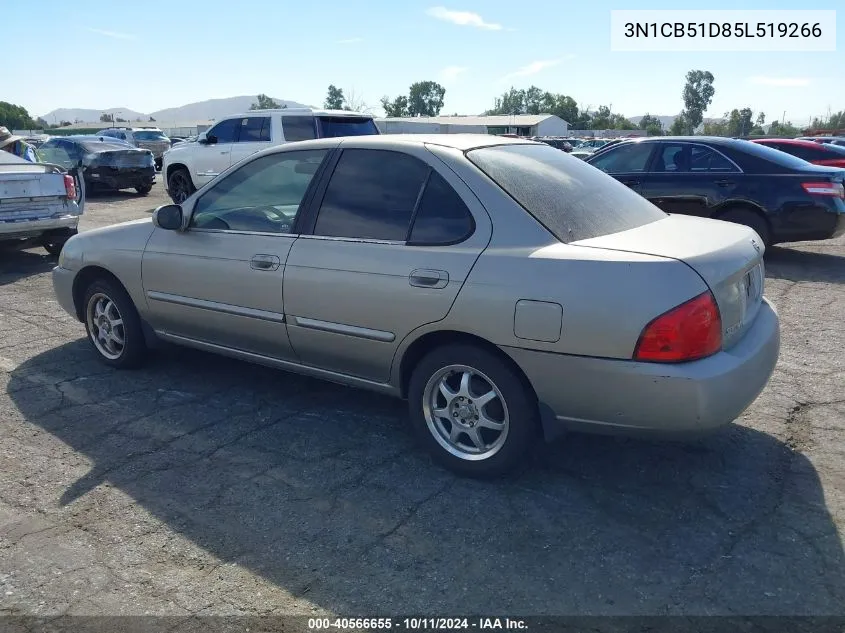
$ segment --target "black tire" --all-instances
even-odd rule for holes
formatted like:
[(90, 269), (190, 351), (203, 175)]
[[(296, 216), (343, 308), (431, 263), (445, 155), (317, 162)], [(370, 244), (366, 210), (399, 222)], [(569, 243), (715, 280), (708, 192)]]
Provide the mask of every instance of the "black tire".
[[(502, 476), (527, 463), (527, 455), (539, 437), (539, 416), (535, 396), (508, 363), (493, 353), (470, 344), (459, 344), (437, 348), (424, 357), (414, 369), (409, 385), (408, 394), (410, 419), (417, 437), (438, 463), (461, 475), (478, 478), (488, 478)], [(451, 406), (439, 390), (440, 374), (449, 368), (461, 367), (456, 373), (446, 374), (447, 387), (454, 393), (454, 385), (462, 379), (465, 367), (477, 375), (470, 380), (469, 409), (463, 408), (454, 396)], [(490, 454), (486, 457), (468, 452), (445, 436), (452, 433), (452, 428), (458, 428), (458, 444), (469, 444), (473, 438), (469, 433), (474, 428), (477, 436), (483, 436), (480, 451), (490, 447)], [(504, 422), (504, 433), (482, 428), (478, 417)], [(489, 391), (498, 391), (497, 397), (481, 407), (472, 400), (486, 393), (485, 381), (492, 387)], [(435, 416), (430, 413), (434, 408), (449, 412), (455, 419), (447, 415)], [(429, 398), (435, 399), (435, 406), (428, 406)], [(448, 431), (443, 421), (449, 423)], [(498, 393), (504, 402), (503, 408)]]
[(62, 233), (58, 237), (54, 234), (43, 237), (41, 243), (42, 247), (51, 255), (55, 256), (59, 256), (67, 240), (78, 232), (75, 228)]
[(145, 196), (149, 194), (152, 189), (152, 185), (142, 185), (144, 186), (135, 187), (136, 192), (141, 196)]
[[(131, 299), (122, 286), (109, 279), (97, 279), (90, 284), (83, 295), (83, 317), (89, 341), (101, 361), (110, 366), (121, 369), (132, 369), (142, 365), (146, 357), (147, 349), (139, 316)], [(119, 354), (112, 357), (103, 352), (107, 347), (103, 344), (94, 342), (98, 332), (92, 333), (92, 323), (96, 324), (95, 305), (103, 297), (114, 304), (117, 310), (117, 317), (123, 321), (118, 327), (109, 327), (108, 330), (122, 334), (123, 342)]]
[(189, 174), (185, 168), (180, 167), (172, 170), (168, 176), (167, 182), (169, 194), (174, 203), (181, 204), (188, 197), (196, 191)]
[(753, 229), (761, 238), (765, 247), (771, 246), (771, 232), (767, 220), (759, 214), (749, 209), (737, 208), (735, 209), (728, 209), (718, 214), (716, 219), (743, 225)]

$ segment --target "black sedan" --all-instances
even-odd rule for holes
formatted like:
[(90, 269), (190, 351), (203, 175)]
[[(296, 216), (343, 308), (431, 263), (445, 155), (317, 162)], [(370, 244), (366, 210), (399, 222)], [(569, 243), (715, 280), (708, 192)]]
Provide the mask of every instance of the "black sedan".
[(748, 141), (714, 137), (656, 137), (623, 141), (586, 159), (589, 164), (613, 176), (666, 212), (715, 218), (749, 226), (759, 234), (765, 244), (833, 238), (845, 232), (845, 170), (814, 165), (783, 152)]
[(134, 147), (120, 140), (107, 137), (89, 136), (69, 136), (67, 137), (54, 137), (45, 142), (38, 150), (41, 161), (58, 164), (67, 168), (80, 166), (87, 190), (99, 189), (116, 190), (133, 188), (142, 196), (150, 192), (155, 181), (154, 157), (151, 151)]

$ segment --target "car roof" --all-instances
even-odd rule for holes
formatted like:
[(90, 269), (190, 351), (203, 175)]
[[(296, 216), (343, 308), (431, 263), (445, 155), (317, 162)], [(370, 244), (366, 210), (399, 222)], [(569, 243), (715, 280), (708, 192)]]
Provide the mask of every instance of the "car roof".
[(273, 150), (283, 151), (297, 149), (319, 149), (343, 146), (361, 148), (369, 148), (398, 149), (403, 146), (416, 145), (435, 145), (465, 151), (486, 147), (509, 145), (531, 145), (544, 146), (544, 143), (521, 139), (517, 139), (485, 134), (380, 134), (343, 137), (334, 137), (292, 142), (274, 147), (264, 151), (269, 153)]
[(278, 109), (252, 110), (241, 113), (235, 113), (218, 118), (215, 122), (235, 118), (255, 116), (260, 116), (270, 114), (280, 114), (298, 116), (334, 116), (355, 118), (374, 119), (373, 115), (364, 113), (344, 110), (308, 108), (276, 108)]

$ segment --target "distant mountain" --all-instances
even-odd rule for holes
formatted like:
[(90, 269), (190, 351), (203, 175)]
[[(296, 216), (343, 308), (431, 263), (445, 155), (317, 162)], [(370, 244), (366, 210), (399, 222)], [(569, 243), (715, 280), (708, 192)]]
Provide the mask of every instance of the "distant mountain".
[[(214, 99), (156, 111), (150, 114), (158, 121), (170, 121), (175, 122), (218, 119), (236, 113), (248, 111), (252, 103), (256, 102), (256, 96), (237, 96), (228, 98)], [(289, 108), (302, 107), (309, 107), (298, 102), (281, 99), (273, 98), (281, 107), (285, 105)]]
[[(100, 109), (66, 108), (59, 108), (41, 116), (49, 123), (65, 121), (95, 122), (99, 121), (102, 114), (113, 114), (118, 118), (122, 118), (134, 123), (138, 119), (147, 123), (151, 115), (158, 122), (182, 122), (211, 120), (249, 110), (251, 104), (256, 101), (256, 96), (238, 96), (227, 98), (206, 100), (177, 107), (164, 109), (150, 113), (142, 113), (123, 107)], [(308, 107), (298, 102), (274, 98), (280, 106), (295, 107)]]
[(49, 123), (59, 123), (62, 121), (79, 122), (94, 122), (99, 121), (102, 114), (113, 114), (118, 118), (122, 118), (131, 121), (140, 118), (146, 122), (150, 116), (124, 107), (116, 107), (101, 110), (93, 109), (69, 108), (59, 108), (41, 116), (45, 120)]

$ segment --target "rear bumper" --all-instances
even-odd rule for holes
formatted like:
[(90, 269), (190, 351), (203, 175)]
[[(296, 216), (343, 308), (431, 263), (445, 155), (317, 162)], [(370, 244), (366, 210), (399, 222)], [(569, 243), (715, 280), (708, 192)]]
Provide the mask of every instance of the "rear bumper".
[(773, 243), (830, 239), (845, 234), (845, 203), (839, 200), (831, 200), (831, 207), (820, 205), (799, 208), (772, 217), (772, 233)]
[(77, 230), (80, 216), (68, 214), (62, 216), (22, 222), (0, 222), (0, 241), (37, 237), (49, 232), (62, 231), (70, 232)]
[(691, 434), (710, 430), (732, 422), (757, 398), (769, 380), (779, 356), (780, 339), (778, 315), (769, 302), (764, 300), (754, 324), (735, 346), (705, 359), (688, 363), (664, 364), (571, 356), (511, 348), (505, 350), (521, 367), (534, 387), (541, 406), (547, 438), (563, 430), (578, 430), (603, 433)]
[(98, 186), (113, 189), (122, 189), (146, 186), (152, 186), (155, 182), (155, 171), (154, 167), (150, 167), (149, 169), (114, 173), (106, 170), (92, 170), (86, 173), (86, 186)]

